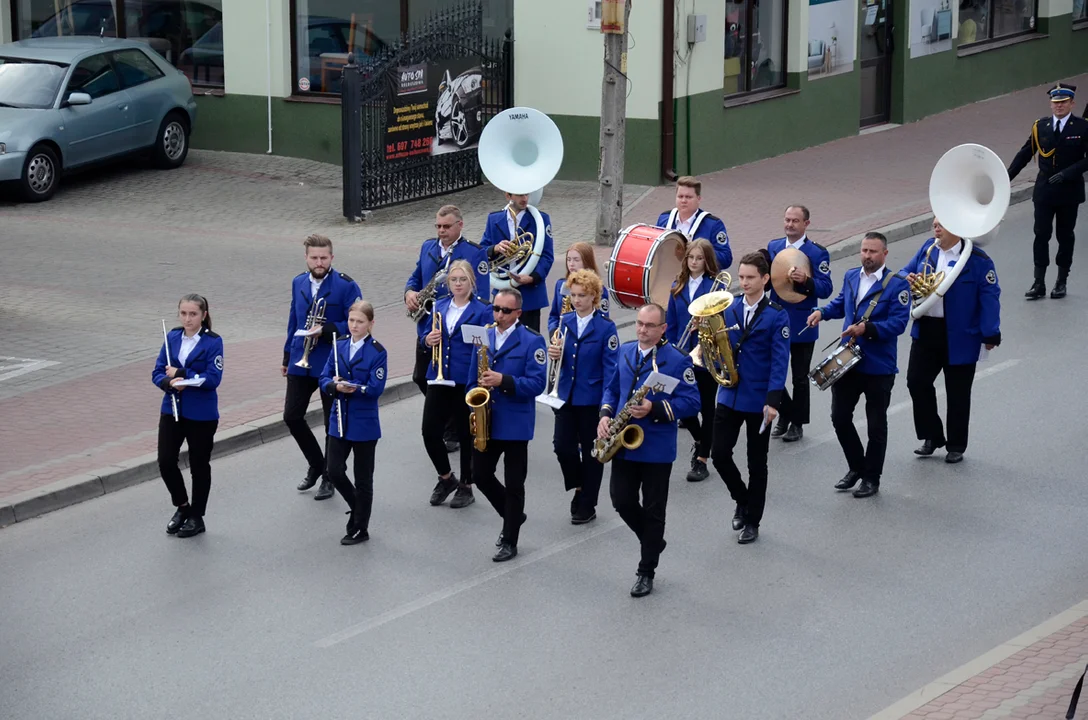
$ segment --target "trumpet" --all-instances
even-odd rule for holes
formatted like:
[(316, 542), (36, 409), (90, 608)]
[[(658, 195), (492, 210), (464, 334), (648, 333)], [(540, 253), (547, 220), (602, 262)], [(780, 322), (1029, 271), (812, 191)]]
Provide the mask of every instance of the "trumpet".
[[(323, 325), (325, 321), (326, 300), (323, 298), (318, 298), (312, 304), (307, 319), (305, 329), (309, 330), (318, 325)], [(310, 354), (317, 343), (319, 335), (305, 337), (303, 357), (294, 365), (304, 368), (310, 368), (311, 366), (308, 360)]]
[[(549, 360), (547, 372), (547, 383), (546, 388), (550, 388), (549, 397), (558, 398), (559, 377), (562, 361), (562, 355), (559, 359)], [(565, 345), (567, 328), (562, 327), (562, 319), (560, 319), (560, 326), (553, 333), (550, 341), (552, 346), (557, 346), (561, 348)], [(572, 311), (572, 299), (569, 294), (564, 297), (560, 312), (560, 317)]]
[[(443, 345), (440, 333), (438, 344), (432, 347), (432, 364), (437, 366), (437, 372), (436, 381), (440, 383), (445, 382), (443, 371)], [(432, 331), (439, 331), (441, 334), (442, 320), (441, 314), (436, 308), (433, 313)]]
[[(474, 438), (474, 448), (482, 452), (486, 450), (489, 437), (490, 421), (489, 405), (490, 401), (490, 390), (479, 385), (466, 393), (465, 400), (470, 409), (470, 431)], [(490, 370), (488, 354), (488, 344), (480, 343), (478, 350), (478, 383), (482, 383), (484, 374)], [(495, 327), (494, 323), (483, 326), (485, 330)]]
[[(708, 293), (713, 293), (722, 290), (727, 289), (731, 283), (731, 275), (726, 271), (721, 271), (715, 277), (712, 285)], [(676, 347), (683, 352), (692, 332), (694, 331), (698, 324), (698, 317), (693, 315), (687, 326)], [(690, 355), (695, 359), (695, 353), (694, 349)]]

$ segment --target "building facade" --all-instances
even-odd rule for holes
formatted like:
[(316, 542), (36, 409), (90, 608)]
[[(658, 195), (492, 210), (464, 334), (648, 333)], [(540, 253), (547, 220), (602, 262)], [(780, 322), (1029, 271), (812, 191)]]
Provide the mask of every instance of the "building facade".
[[(626, 72), (629, 79), (626, 168), (629, 181), (654, 184), (675, 174), (704, 173), (845, 137), (875, 124), (910, 122), (953, 107), (1088, 71), (1088, 0), (638, 0), (631, 14)], [(199, 101), (199, 125), (193, 137), (194, 147), (287, 155), (340, 163), (339, 72), (350, 50), (364, 60), (443, 9), (466, 0), (165, 0), (0, 0), (0, 41), (45, 35), (104, 33), (142, 39), (189, 76)], [(601, 0), (474, 0), (482, 5), (484, 35), (497, 39), (512, 37), (514, 103), (545, 111), (562, 130), (566, 150), (560, 179), (596, 178), (603, 51), (599, 25)]]

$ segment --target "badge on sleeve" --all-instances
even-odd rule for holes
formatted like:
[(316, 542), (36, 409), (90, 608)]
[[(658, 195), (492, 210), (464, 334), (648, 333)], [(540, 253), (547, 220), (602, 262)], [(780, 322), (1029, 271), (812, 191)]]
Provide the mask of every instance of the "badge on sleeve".
[(784, 325), (781, 332), (783, 338), (788, 339), (790, 336), (790, 329), (788, 325)]
[(549, 223), (546, 227), (546, 235), (548, 238), (552, 238), (552, 227)]
[(829, 274), (829, 264), (826, 260), (821, 262), (819, 266), (819, 271), (824, 274)]
[(688, 385), (694, 385), (696, 382), (696, 380), (693, 368), (689, 367), (684, 371), (683, 378)]
[(380, 367), (376, 369), (375, 374), (378, 380), (384, 379), (385, 371), (384, 367)]
[(219, 371), (223, 371), (223, 356), (218, 354), (214, 360), (214, 365)]
[(989, 284), (996, 284), (997, 282), (996, 274), (994, 269), (990, 269), (987, 273), (985, 277)]
[(477, 267), (477, 273), (480, 275), (484, 275), (488, 274), (489, 270), (489, 266), (487, 261), (481, 261)]
[(618, 339), (618, 335), (613, 334), (608, 341), (608, 346), (609, 350), (615, 351), (618, 347), (619, 343)]
[(728, 237), (725, 231), (721, 231), (716, 235), (716, 240), (717, 244), (722, 245), (726, 245), (728, 242)]
[(609, 298), (605, 297), (602, 297), (601, 302), (601, 308), (602, 312), (608, 312), (610, 303)]
[(544, 349), (537, 349), (534, 354), (534, 358), (537, 363), (542, 366), (546, 364), (546, 353)]
[(899, 294), (898, 299), (901, 305), (906, 306), (910, 303), (910, 293), (906, 290), (904, 290)]

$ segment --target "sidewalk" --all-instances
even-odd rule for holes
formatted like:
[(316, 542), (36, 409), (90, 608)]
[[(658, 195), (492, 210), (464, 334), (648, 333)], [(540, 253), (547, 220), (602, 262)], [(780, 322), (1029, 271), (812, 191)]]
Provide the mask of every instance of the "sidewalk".
[[(1046, 110), (1044, 85), (921, 120), (704, 176), (703, 207), (725, 218), (735, 259), (781, 235), (782, 208), (795, 201), (812, 209), (811, 238), (831, 247), (834, 257), (854, 251), (849, 239), (868, 229), (894, 227), (890, 239), (909, 237), (928, 226), (928, 179), (933, 166), (946, 150), (964, 141), (985, 144), (1008, 161), (1026, 138), (1030, 124)], [(73, 391), (68, 383), (34, 386), (0, 400), (0, 449), (0, 526), (128, 484), (158, 476), (154, 461), (156, 430), (148, 418), (159, 399), (149, 380), (154, 353), (130, 352), (79, 378), (84, 387), (109, 387), (108, 395)], [(205, 208), (203, 215), (221, 224), (218, 234), (194, 219), (184, 227), (153, 224), (149, 216), (116, 217), (127, 211), (123, 199), (90, 209), (85, 221), (110, 224), (127, 232), (162, 231), (165, 237), (188, 233), (216, 238), (220, 242), (267, 242), (270, 250), (297, 244), (298, 226), (282, 223), (273, 206), (256, 214), (252, 230), (229, 224), (247, 211), (231, 204), (252, 201), (275, 205), (284, 184), (303, 185), (326, 207), (307, 210), (306, 222), (367, 256), (360, 281), (382, 317), (380, 336), (390, 355), (390, 378), (402, 383), (383, 400), (394, 401), (418, 392), (406, 384), (412, 362), (414, 328), (403, 316), (400, 291), (416, 257), (417, 240), (441, 198), (379, 212), (364, 224), (350, 225), (333, 221), (340, 205), (338, 169), (309, 161), (218, 153), (195, 153), (190, 175), (154, 175), (151, 193), (161, 193), (179, 178), (195, 178), (192, 193), (213, 192), (219, 205)], [(254, 315), (248, 334), (227, 344), (226, 360), (230, 370), (220, 390), (221, 414), (217, 453), (282, 437), (283, 382), (277, 369), (283, 340), (277, 326), (286, 310), (282, 273), (264, 281), (254, 307), (274, 309), (274, 324)], [(593, 240), (596, 188), (592, 183), (553, 183), (542, 204), (556, 226), (556, 258), (547, 286), (563, 275), (563, 252), (575, 240)], [(655, 222), (659, 212), (672, 208), (673, 188), (626, 188), (624, 224)], [(479, 233), (480, 215), (495, 203), (493, 188), (458, 193), (456, 200)], [(253, 310), (239, 299), (235, 306), (217, 297), (216, 327)], [(65, 222), (42, 207), (14, 207), (12, 220)], [(1029, 169), (1017, 180), (1018, 198), (1033, 175)], [(633, 313), (614, 307), (613, 318), (621, 323)], [(595, 249), (602, 269), (611, 248)], [(25, 296), (37, 288), (13, 286), (12, 292)], [(1088, 74), (1068, 80), (1088, 87)], [(157, 325), (158, 314), (140, 320)], [(99, 190), (88, 182), (87, 195)]]

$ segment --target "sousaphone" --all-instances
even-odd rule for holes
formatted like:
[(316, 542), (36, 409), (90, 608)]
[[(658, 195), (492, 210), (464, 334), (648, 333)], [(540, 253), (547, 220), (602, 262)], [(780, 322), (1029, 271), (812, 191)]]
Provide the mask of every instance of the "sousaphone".
[(790, 272), (796, 268), (801, 269), (808, 278), (812, 278), (812, 269), (809, 257), (799, 249), (786, 247), (776, 255), (771, 264), (770, 272), (772, 286), (779, 298), (788, 303), (797, 303), (805, 299), (806, 295), (795, 290), (794, 283), (789, 277)]

